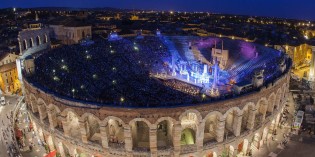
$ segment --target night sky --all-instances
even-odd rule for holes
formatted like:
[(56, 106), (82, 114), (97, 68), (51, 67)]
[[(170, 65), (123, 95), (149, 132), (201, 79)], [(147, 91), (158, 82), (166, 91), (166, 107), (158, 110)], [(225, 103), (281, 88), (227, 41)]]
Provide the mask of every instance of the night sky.
[(315, 0), (0, 0), (0, 8), (13, 7), (52, 7), (50, 6), (59, 7), (72, 7), (76, 8), (89, 7), (89, 8), (96, 7), (109, 7), (134, 9), (163, 10), (186, 11), (206, 11), (218, 13), (227, 13), (245, 15), (271, 16), (297, 19), (314, 20), (315, 22)]

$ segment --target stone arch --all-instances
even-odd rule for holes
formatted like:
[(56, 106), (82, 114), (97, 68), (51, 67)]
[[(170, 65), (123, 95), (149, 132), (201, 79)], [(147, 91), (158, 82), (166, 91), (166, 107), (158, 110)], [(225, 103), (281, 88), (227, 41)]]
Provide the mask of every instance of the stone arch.
[(38, 112), (37, 101), (37, 100), (34, 94), (31, 94), (30, 97), (30, 105), (33, 113), (34, 113)]
[(242, 111), (237, 107), (232, 107), (228, 111), (227, 110), (223, 116), (225, 119), (225, 131), (224, 131), (227, 136), (232, 136), (230, 135), (238, 136), (240, 132), (240, 126), (241, 121), (239, 122), (238, 120), (241, 116), (242, 115)]
[(183, 113), (181, 114), (179, 118), (181, 125), (181, 130), (183, 130), (187, 128), (191, 128), (192, 129), (196, 132), (198, 132), (198, 129), (197, 131), (200, 121), (201, 123), (202, 119), (200, 112), (196, 111), (198, 110), (190, 109), (192, 110), (187, 110)]
[(48, 38), (47, 34), (44, 34), (44, 43), (47, 43), (48, 42)]
[(273, 93), (269, 95), (268, 100), (268, 104), (267, 113), (269, 114), (273, 113), (274, 106), (276, 101), (276, 95), (277, 94)]
[(150, 146), (150, 131), (151, 123), (147, 120), (143, 118), (135, 118), (129, 122), (129, 124), (131, 128), (132, 139), (133, 145), (133, 149), (137, 150), (139, 149), (143, 150), (144, 149), (149, 150)]
[(45, 102), (42, 98), (38, 98), (37, 102), (40, 106), (42, 104), (46, 106), (47, 106)]
[(86, 36), (84, 29), (82, 32), (82, 38), (85, 38)]
[(40, 36), (36, 36), (36, 41), (35, 39), (36, 43), (37, 46), (41, 44), (41, 41)]
[(74, 109), (70, 108), (67, 108), (65, 109), (61, 112), (61, 116), (64, 117), (66, 117), (68, 113), (69, 112), (73, 112), (74, 113), (79, 117), (81, 116), (78, 116), (78, 115)]
[(101, 144), (101, 139), (100, 126), (101, 122), (99, 118), (93, 114), (89, 113), (84, 113), (80, 118), (80, 120), (79, 121), (84, 123), (85, 137), (86, 135), (87, 140), (100, 144)]
[(192, 109), (188, 109), (190, 110), (187, 110), (180, 115), (179, 119), (180, 121), (185, 117), (188, 115), (186, 114), (193, 113), (196, 115), (196, 122), (201, 122), (202, 121), (202, 117), (200, 112), (198, 110)]
[(173, 140), (169, 140), (172, 139), (173, 139), (174, 135), (173, 130), (174, 129), (173, 127), (176, 122), (176, 120), (170, 117), (162, 117), (158, 119), (154, 125), (157, 127), (157, 135), (156, 137), (158, 150), (160, 149), (169, 148), (173, 146)]
[(41, 121), (47, 123), (45, 124), (49, 124), (47, 110), (47, 106), (45, 102), (42, 98), (38, 98), (37, 103), (38, 110), (40, 119)]
[(265, 119), (268, 107), (268, 102), (266, 98), (261, 98), (257, 103), (256, 107), (257, 109), (256, 115), (255, 117), (255, 121), (259, 121), (260, 124), (262, 124), (262, 123)]
[(50, 103), (47, 108), (50, 109), (52, 109), (59, 113), (61, 113), (61, 111), (58, 106), (55, 105)]
[(22, 45), (22, 49), (24, 50), (28, 49), (28, 45), (26, 40), (23, 40)]
[(242, 112), (242, 117), (241, 132), (245, 132), (244, 131), (252, 129), (253, 124), (254, 120), (254, 118), (256, 110), (255, 104), (252, 102), (247, 102), (245, 106), (243, 107)]
[(30, 48), (34, 47), (34, 43), (33, 38), (30, 38), (29, 41), (29, 46)]
[(61, 131), (63, 131), (63, 129), (61, 117), (61, 112), (58, 106), (57, 106), (53, 104), (49, 104), (47, 108), (48, 112), (48, 116), (50, 125), (51, 128), (55, 128)]
[(181, 137), (180, 144), (183, 145), (192, 145), (196, 143), (196, 134), (195, 130), (194, 130), (190, 128), (187, 128), (183, 129), (181, 133)]
[(108, 116), (101, 122), (103, 127), (105, 127), (106, 128), (101, 131), (102, 136), (106, 136), (106, 138), (103, 137), (103, 143), (107, 143), (109, 147), (113, 147), (115, 148), (120, 147), (124, 147), (125, 138), (124, 135), (124, 129), (126, 125), (124, 122), (124, 121), (117, 117), (112, 116)]
[(219, 127), (219, 125), (220, 121), (223, 117), (222, 113), (217, 111), (211, 111), (213, 112), (208, 113), (205, 117), (202, 122), (205, 124), (204, 131), (204, 137), (203, 141), (204, 145), (210, 144), (216, 142), (218, 138), (217, 135)]
[(79, 117), (76, 112), (72, 109), (70, 108), (68, 108), (61, 112), (62, 117), (65, 117), (65, 120), (63, 120), (63, 125), (64, 133), (69, 136), (76, 138), (81, 138), (81, 131), (79, 121)]

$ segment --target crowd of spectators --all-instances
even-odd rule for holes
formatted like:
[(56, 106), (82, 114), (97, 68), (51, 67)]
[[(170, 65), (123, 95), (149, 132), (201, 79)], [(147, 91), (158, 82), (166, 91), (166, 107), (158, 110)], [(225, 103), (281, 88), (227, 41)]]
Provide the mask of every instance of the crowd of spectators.
[(184, 93), (190, 94), (191, 95), (195, 95), (195, 96), (199, 95), (202, 88), (196, 86), (192, 86), (192, 85), (185, 82), (180, 81), (175, 79), (171, 79), (171, 80), (164, 81), (164, 83), (165, 85), (173, 88)]
[[(158, 37), (154, 37), (150, 36), (143, 39), (127, 38), (115, 41), (100, 40), (96, 40), (94, 44), (86, 46), (80, 45), (69, 45), (54, 49), (36, 57), (35, 62), (35, 74), (28, 76), (29, 81), (32, 81), (49, 90), (65, 96), (81, 100), (96, 102), (113, 105), (140, 107), (169, 106), (177, 104), (192, 103), (199, 100), (199, 97), (185, 93), (163, 85), (163, 81), (150, 77), (150, 73), (160, 72), (163, 71), (168, 73), (170, 70), (165, 64), (166, 60), (171, 58), (170, 53)], [(188, 89), (191, 93), (192, 89), (188, 88)]]
[[(96, 39), (94, 44), (85, 45), (79, 44), (73, 45), (69, 45), (58, 48), (35, 55), (35, 73), (26, 77), (30, 81), (60, 95), (80, 100), (99, 103), (107, 105), (131, 107), (158, 107), (191, 104), (205, 101), (201, 94), (201, 88), (175, 79), (168, 80), (158, 79), (149, 74), (162, 73), (170, 75), (172, 71), (168, 65), (171, 61), (171, 54), (161, 37), (145, 36), (144, 38), (138, 39), (134, 37), (123, 38), (119, 40), (111, 41), (103, 39)], [(244, 65), (240, 64), (238, 69), (230, 70), (229, 73), (235, 73), (243, 80), (251, 81), (254, 71), (259, 69), (263, 69), (266, 82), (272, 81), (281, 74), (277, 68), (279, 60), (284, 56), (275, 54), (268, 52), (260, 54), (258, 58), (253, 59)]]

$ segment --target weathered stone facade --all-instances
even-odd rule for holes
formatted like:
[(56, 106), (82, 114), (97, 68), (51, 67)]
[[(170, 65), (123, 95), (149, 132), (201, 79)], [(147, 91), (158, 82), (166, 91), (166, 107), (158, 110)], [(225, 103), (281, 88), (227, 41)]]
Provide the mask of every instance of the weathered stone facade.
[[(268, 137), (270, 132), (278, 125), (281, 113), (286, 100), (286, 94), (288, 93), (289, 73), (284, 75), (277, 80), (263, 88), (258, 92), (250, 93), (246, 95), (226, 100), (183, 107), (165, 108), (124, 108), (106, 107), (95, 105), (58, 97), (51, 93), (46, 93), (25, 80), (26, 102), (33, 121), (37, 131), (43, 138), (52, 150), (55, 149), (64, 157), (68, 155), (84, 154), (88, 156), (182, 156), (216, 156), (224, 150), (228, 152), (229, 156), (234, 156), (239, 153), (246, 153), (250, 150), (246, 148), (254, 146), (258, 149), (265, 142)], [(241, 151), (239, 144), (242, 143)]]
[(23, 53), (30, 54), (44, 50), (50, 48), (50, 39), (49, 34), (50, 30), (47, 28), (42, 28), (38, 29), (26, 29), (19, 32), (18, 39), (19, 43), (20, 55), (21, 55), (25, 54)]

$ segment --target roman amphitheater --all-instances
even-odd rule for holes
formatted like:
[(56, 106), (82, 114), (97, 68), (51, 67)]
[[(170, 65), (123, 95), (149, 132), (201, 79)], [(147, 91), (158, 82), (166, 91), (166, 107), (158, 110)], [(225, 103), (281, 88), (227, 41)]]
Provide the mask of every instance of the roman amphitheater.
[[(277, 53), (269, 48), (254, 46), (249, 43), (224, 39), (229, 51), (229, 60), (224, 66), (220, 64), (220, 74), (217, 82), (215, 82), (215, 72), (209, 73), (210, 82), (199, 82), (197, 75), (193, 83), (193, 78), (185, 75), (186, 64), (170, 61), (174, 56), (160, 53), (171, 49), (170, 41), (160, 42), (154, 37), (145, 37), (140, 39), (126, 38), (115, 41), (104, 41), (100, 44), (98, 40), (92, 45), (72, 45), (56, 49), (41, 51), (34, 54), (23, 61), (23, 79), (25, 99), (34, 129), (41, 139), (46, 142), (50, 150), (56, 150), (61, 157), (75, 156), (86, 157), (111, 157), (115, 156), (142, 157), (150, 156), (155, 157), (209, 157), (246, 155), (251, 151), (265, 146), (266, 142), (279, 124), (288, 93), (290, 59), (286, 59), (286, 68), (279, 72), (270, 72), (270, 66), (272, 71), (278, 71), (277, 61), (265, 57), (264, 64), (270, 64), (266, 61), (272, 60), (272, 66), (262, 65), (265, 72), (265, 81), (259, 85), (254, 80), (249, 89), (232, 95), (229, 87), (235, 86), (256, 73), (252, 72), (260, 67), (254, 67), (255, 63), (263, 60), (263, 53)], [(79, 73), (75, 68), (79, 66), (74, 62), (78, 62), (84, 67), (100, 63), (96, 59), (99, 50), (105, 58), (110, 58), (104, 64), (111, 62), (109, 70), (104, 70), (100, 64), (83, 74)], [(205, 40), (193, 39), (192, 44), (188, 42), (182, 42), (181, 49), (191, 52), (208, 46), (213, 48), (212, 40)], [(234, 51), (240, 51), (248, 59), (237, 58), (232, 49), (245, 43), (247, 49), (241, 48)], [(207, 70), (203, 70), (205, 63), (196, 62), (201, 65), (199, 69), (187, 67), (188, 71), (196, 70), (204, 77), (208, 76)], [(134, 67), (140, 71), (144, 68), (151, 68), (148, 73), (134, 75), (136, 71), (132, 69), (123, 70), (127, 67)], [(127, 61), (120, 63), (109, 56), (119, 54), (119, 60), (127, 59), (140, 60), (134, 63)], [(220, 94), (214, 96), (203, 88), (217, 87)], [(139, 55), (127, 56), (128, 53), (140, 52), (141, 50), (153, 52)], [(95, 86), (103, 90), (98, 92), (88, 80), (89, 76), (92, 82), (97, 82)], [(164, 59), (162, 63), (154, 60), (152, 64), (149, 60), (155, 57)], [(223, 51), (223, 41), (221, 47), (214, 39), (214, 48), (219, 47)], [(226, 80), (231, 80), (232, 77), (236, 84), (227, 85)], [(156, 88), (163, 92), (150, 92)], [(145, 47), (148, 43), (152, 43), (153, 47)], [(203, 54), (204, 60), (212, 61)], [(164, 73), (155, 69), (166, 69)], [(216, 62), (207, 64), (215, 67)], [(141, 86), (136, 83), (138, 78), (141, 82)], [(187, 56), (181, 59), (189, 62)], [(232, 65), (244, 68), (239, 70)], [(145, 55), (159, 54), (153, 57)], [(55, 62), (50, 62), (44, 58), (48, 58)], [(184, 40), (181, 36), (176, 41)], [(155, 47), (163, 47), (164, 49), (155, 49)], [(99, 45), (106, 48), (102, 51)], [(142, 75), (147, 78), (141, 81)], [(137, 65), (145, 61), (145, 65)], [(176, 52), (182, 55), (188, 53)], [(124, 75), (129, 81), (124, 81)], [(160, 86), (155, 86), (158, 81)], [(239, 74), (242, 78), (236, 78)], [(181, 95), (176, 97), (171, 95)], [(254, 50), (250, 50), (251, 46)], [(245, 73), (241, 71), (249, 71)], [(187, 101), (184, 97), (188, 97)]]

